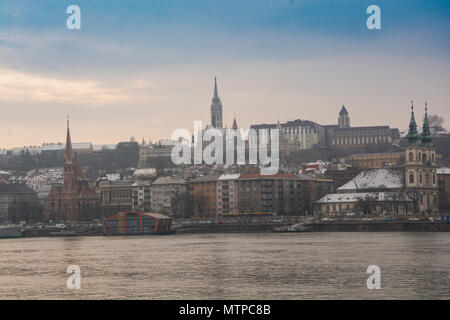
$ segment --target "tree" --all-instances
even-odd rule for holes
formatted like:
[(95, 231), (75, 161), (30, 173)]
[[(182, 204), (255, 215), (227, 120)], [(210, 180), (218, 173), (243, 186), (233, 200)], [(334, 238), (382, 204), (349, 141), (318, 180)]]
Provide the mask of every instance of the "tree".
[(359, 196), (357, 199), (356, 210), (361, 212), (366, 215), (372, 214), (376, 209), (376, 207), (378, 203), (379, 198), (378, 193), (369, 193), (364, 196)]
[(37, 200), (19, 200), (15, 199), (9, 207), (8, 212), (8, 220), (13, 223), (18, 223), (22, 221), (31, 222), (35, 222), (42, 221), (44, 208)]
[(436, 115), (430, 115), (428, 116), (431, 132), (435, 136), (437, 132), (445, 130), (443, 127), (445, 121), (443, 117)]

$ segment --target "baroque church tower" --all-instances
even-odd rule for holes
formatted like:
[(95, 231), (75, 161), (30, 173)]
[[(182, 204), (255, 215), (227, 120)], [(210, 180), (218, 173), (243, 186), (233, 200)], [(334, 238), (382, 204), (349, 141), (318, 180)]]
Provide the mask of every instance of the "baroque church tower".
[(217, 85), (217, 81), (215, 76), (214, 83), (214, 95), (212, 99), (211, 110), (211, 123), (212, 127), (217, 128), (221, 128), (223, 127), (222, 108), (222, 104), (220, 99), (218, 95)]
[(414, 115), (414, 110), (413, 103), (411, 100), (411, 116), (409, 126), (409, 130), (407, 136), (407, 143), (405, 151), (405, 186), (406, 192), (411, 200), (416, 201), (415, 211), (422, 213), (428, 213), (437, 211), (438, 205), (438, 195), (436, 171), (436, 155), (432, 140), (427, 112), (427, 103), (425, 103), (425, 114), (423, 122), (422, 133), (419, 135)]

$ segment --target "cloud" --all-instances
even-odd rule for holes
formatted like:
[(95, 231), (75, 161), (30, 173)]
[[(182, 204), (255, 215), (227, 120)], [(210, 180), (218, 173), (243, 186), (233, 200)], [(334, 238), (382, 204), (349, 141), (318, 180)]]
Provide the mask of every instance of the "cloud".
[(97, 106), (106, 106), (113, 104), (125, 103), (131, 101), (135, 102), (152, 100), (152, 95), (147, 94), (148, 90), (154, 86), (147, 80), (138, 79), (125, 83), (104, 83), (99, 81), (87, 80), (70, 80), (59, 78), (25, 73), (7, 69), (0, 69), (0, 100), (11, 102), (42, 103), (44, 102), (61, 103), (70, 103), (82, 105)]

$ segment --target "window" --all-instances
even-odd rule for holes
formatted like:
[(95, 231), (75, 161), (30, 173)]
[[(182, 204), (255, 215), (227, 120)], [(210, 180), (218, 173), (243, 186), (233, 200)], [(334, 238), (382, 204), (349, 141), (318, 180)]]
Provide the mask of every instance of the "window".
[(413, 153), (411, 151), (409, 154), (409, 161), (413, 161), (414, 157)]
[(409, 183), (412, 184), (414, 183), (414, 175), (412, 174), (410, 174), (409, 179)]

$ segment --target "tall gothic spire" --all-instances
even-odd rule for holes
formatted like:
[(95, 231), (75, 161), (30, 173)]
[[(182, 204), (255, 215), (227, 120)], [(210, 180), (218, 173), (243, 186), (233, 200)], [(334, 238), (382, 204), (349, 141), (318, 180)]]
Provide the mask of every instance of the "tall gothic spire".
[(217, 84), (217, 80), (215, 76), (214, 81), (214, 98), (212, 99), (219, 99), (218, 95)]
[(69, 121), (69, 116), (67, 116), (67, 128), (66, 141), (65, 158), (65, 162), (72, 162), (73, 160), (73, 156), (71, 138), (70, 134)]
[(237, 120), (236, 122), (236, 117), (234, 116), (233, 124), (232, 125), (232, 129), (236, 130), (237, 128), (238, 130)]
[(432, 137), (430, 129), (428, 117), (427, 112), (427, 104), (425, 101), (425, 112), (421, 136), (422, 144), (426, 146), (432, 146)]
[(215, 76), (214, 81), (214, 95), (212, 99), (211, 110), (211, 126), (215, 128), (222, 128), (223, 123), (222, 120), (222, 104), (220, 99), (218, 95), (217, 84), (217, 80)]
[(417, 125), (415, 120), (414, 113), (413, 101), (411, 101), (411, 116), (409, 125), (409, 129), (408, 133), (406, 137), (408, 140), (408, 145), (417, 145), (419, 142), (419, 135), (417, 131)]

